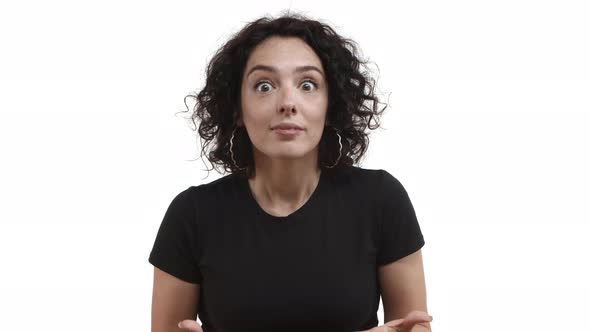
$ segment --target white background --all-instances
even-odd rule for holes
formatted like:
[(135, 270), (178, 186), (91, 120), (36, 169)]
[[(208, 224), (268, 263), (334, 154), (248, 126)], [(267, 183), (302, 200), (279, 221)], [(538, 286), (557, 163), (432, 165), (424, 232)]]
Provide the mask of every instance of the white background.
[(183, 97), (202, 87), (205, 66), (216, 49), (246, 23), (265, 14), (276, 15), (287, 7), (332, 25), (339, 33), (356, 41), (367, 58), (378, 66), (378, 92), (389, 105), (382, 119), (383, 129), (372, 132), (370, 149), (361, 167), (387, 170), (403, 183), (414, 204), (427, 244), (423, 249), (429, 306), (433, 331), (587, 331), (589, 284), (588, 245), (589, 200), (590, 12), (584, 1), (409, 1), (388, 2), (249, 1), (239, 4), (226, 1), (13, 1), (0, 4), (0, 127), (1, 160), (0, 185), (0, 331), (149, 331), (153, 269), (147, 260), (159, 225), (171, 198), (189, 186), (212, 181), (220, 176), (213, 171), (208, 178), (198, 154), (198, 138), (185, 119)]

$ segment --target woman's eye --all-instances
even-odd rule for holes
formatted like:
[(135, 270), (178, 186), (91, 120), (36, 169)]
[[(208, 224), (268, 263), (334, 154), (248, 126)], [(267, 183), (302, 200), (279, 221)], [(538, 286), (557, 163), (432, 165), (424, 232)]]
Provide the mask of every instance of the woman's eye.
[(310, 86), (312, 87), (308, 89), (304, 88), (305, 91), (311, 91), (312, 88), (317, 88), (317, 84), (313, 81), (311, 80), (307, 80), (302, 83), (302, 86)]
[[(268, 92), (272, 89), (272, 85), (270, 82), (266, 81), (259, 81), (255, 86), (255, 90), (261, 92)], [(311, 80), (304, 80), (301, 85), (304, 91), (312, 91), (315, 87), (317, 90), (317, 83)]]
[[(261, 81), (255, 85), (255, 88), (257, 91), (266, 92), (270, 91), (270, 87), (272, 87), (272, 86), (269, 82), (265, 81)], [(267, 91), (266, 89), (261, 91), (258, 87), (265, 86), (269, 89)]]

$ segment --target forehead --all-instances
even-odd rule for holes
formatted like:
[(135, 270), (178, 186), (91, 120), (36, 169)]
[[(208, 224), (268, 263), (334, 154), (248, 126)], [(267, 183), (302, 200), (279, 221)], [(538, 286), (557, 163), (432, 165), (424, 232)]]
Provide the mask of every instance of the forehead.
[(311, 47), (301, 39), (296, 37), (280, 37), (274, 36), (268, 38), (255, 47), (248, 60), (245, 70), (247, 71), (253, 66), (262, 64), (279, 67), (284, 67), (308, 65), (313, 65), (323, 69), (321, 65), (321, 61), (317, 55)]

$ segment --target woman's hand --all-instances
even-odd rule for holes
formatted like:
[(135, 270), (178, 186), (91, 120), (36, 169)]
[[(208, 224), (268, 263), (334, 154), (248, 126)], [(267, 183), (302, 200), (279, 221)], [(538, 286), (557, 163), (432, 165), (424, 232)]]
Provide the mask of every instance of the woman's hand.
[[(354, 331), (357, 332), (411, 332), (411, 330), (417, 323), (426, 323), (432, 321), (432, 317), (425, 312), (421, 311), (412, 311), (404, 318), (395, 320), (388, 322), (381, 326), (376, 327), (369, 330), (361, 331)], [(196, 320), (191, 320), (187, 319), (179, 322), (178, 327), (182, 330), (192, 332), (204, 332)]]
[(410, 332), (415, 325), (419, 323), (427, 323), (432, 321), (432, 317), (425, 312), (416, 310), (407, 314), (405, 318), (398, 319), (391, 321), (387, 322), (383, 325), (375, 327), (369, 330), (359, 331), (354, 332)]
[(187, 319), (178, 323), (178, 327), (182, 330), (184, 331), (195, 332), (203, 332), (202, 328), (201, 327), (197, 322), (198, 321), (194, 320)]

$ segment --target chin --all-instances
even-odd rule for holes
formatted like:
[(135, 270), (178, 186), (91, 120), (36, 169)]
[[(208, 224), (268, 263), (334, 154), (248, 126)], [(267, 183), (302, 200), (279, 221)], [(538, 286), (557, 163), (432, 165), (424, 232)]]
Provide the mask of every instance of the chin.
[(283, 145), (279, 146), (273, 146), (268, 149), (256, 149), (260, 153), (268, 158), (275, 159), (280, 159), (291, 160), (300, 159), (304, 158), (310, 154), (314, 149), (313, 147), (305, 146), (302, 144), (297, 144), (295, 145), (287, 146)]
[(276, 154), (268, 156), (273, 159), (290, 160), (300, 159), (306, 156), (304, 154), (286, 153), (282, 153), (280, 154)]
[(267, 154), (267, 156), (273, 159), (282, 159), (291, 160), (304, 158), (309, 152), (310, 151), (304, 150), (306, 151), (302, 151), (299, 149), (290, 149), (290, 151), (284, 151), (284, 147), (281, 151), (274, 151), (272, 152)]

